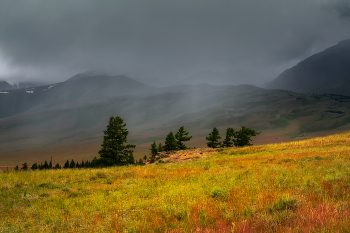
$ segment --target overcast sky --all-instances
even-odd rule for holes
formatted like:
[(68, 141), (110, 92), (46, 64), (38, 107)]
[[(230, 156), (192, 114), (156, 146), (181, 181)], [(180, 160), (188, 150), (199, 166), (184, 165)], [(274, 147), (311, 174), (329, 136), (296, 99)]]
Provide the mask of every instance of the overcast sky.
[(309, 56), (350, 37), (350, 0), (167, 0), (12, 0), (0, 0), (0, 78), (13, 82), (17, 81), (42, 80), (49, 82), (63, 81), (79, 72), (94, 70), (114, 75), (123, 74), (132, 78), (143, 79), (157, 78), (170, 83), (184, 78), (202, 70), (208, 70), (222, 72), (247, 72), (259, 83), (271, 80), (284, 70)]

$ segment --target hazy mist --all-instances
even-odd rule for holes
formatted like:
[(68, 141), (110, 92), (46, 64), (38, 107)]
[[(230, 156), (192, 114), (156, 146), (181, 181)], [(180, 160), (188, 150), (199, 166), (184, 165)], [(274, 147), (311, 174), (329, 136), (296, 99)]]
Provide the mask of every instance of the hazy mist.
[(259, 84), (275, 79), (278, 74), (305, 58), (350, 37), (350, 2), (346, 0), (266, 0), (262, 1), (250, 0), (217, 0), (213, 1), (203, 0), (180, 0), (174, 1), (152, 0), (143, 1), (89, 0), (62, 0), (58, 1), (36, 0), (2, 0), (0, 4), (0, 78), (11, 82), (40, 80), (48, 83), (62, 81), (78, 73), (92, 70), (113, 75), (124, 75), (148, 83), (156, 83), (164, 85), (176, 84), (185, 78), (204, 70), (229, 74), (234, 78), (243, 73), (247, 74), (237, 82), (245, 83), (244, 79), (249, 76), (250, 83)]

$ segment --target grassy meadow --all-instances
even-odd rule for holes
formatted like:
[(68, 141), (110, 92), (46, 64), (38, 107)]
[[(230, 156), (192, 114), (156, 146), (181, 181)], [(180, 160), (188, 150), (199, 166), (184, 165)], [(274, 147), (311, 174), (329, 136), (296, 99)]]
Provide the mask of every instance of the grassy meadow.
[(180, 152), (181, 156), (167, 162), (140, 166), (115, 167), (98, 169), (81, 169), (26, 171), (0, 173), (0, 232), (350, 232), (350, 131), (340, 134), (294, 142), (227, 149), (199, 153), (194, 156), (191, 150)]

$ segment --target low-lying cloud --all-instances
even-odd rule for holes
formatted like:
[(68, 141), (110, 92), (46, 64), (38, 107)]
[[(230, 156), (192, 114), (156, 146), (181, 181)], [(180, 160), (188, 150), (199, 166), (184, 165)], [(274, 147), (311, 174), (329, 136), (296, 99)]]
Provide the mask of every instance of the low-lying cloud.
[(209, 70), (236, 73), (240, 71), (249, 72), (256, 83), (266, 82), (276, 77), (280, 72), (301, 60), (342, 40), (350, 38), (349, 25), (349, 1), (315, 0), (287, 0), (273, 1), (269, 0), (259, 1), (251, 0), (239, 1), (217, 0), (181, 0), (173, 1), (151, 0), (146, 1), (78, 0), (74, 1), (66, 0), (55, 1), (37, 0), (5, 0), (0, 2), (0, 79), (17, 80), (39, 79), (47, 82), (62, 81), (79, 72), (94, 70), (111, 74), (121, 74), (146, 81), (154, 78), (166, 83), (173, 83), (201, 70)]

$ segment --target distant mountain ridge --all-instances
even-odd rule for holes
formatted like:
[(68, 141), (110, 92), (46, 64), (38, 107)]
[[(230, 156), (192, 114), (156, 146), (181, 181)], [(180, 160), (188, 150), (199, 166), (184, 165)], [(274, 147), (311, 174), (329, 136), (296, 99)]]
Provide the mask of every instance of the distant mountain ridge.
[(346, 95), (350, 95), (350, 39), (342, 41), (335, 45), (300, 62), (295, 66), (282, 72), (276, 79), (265, 85), (265, 87), (269, 89), (280, 89), (303, 93), (333, 94)]
[(3, 90), (11, 90), (25, 88), (40, 86), (44, 85), (45, 84), (34, 82), (23, 82), (15, 83), (12, 85), (6, 81), (0, 81), (0, 91)]

